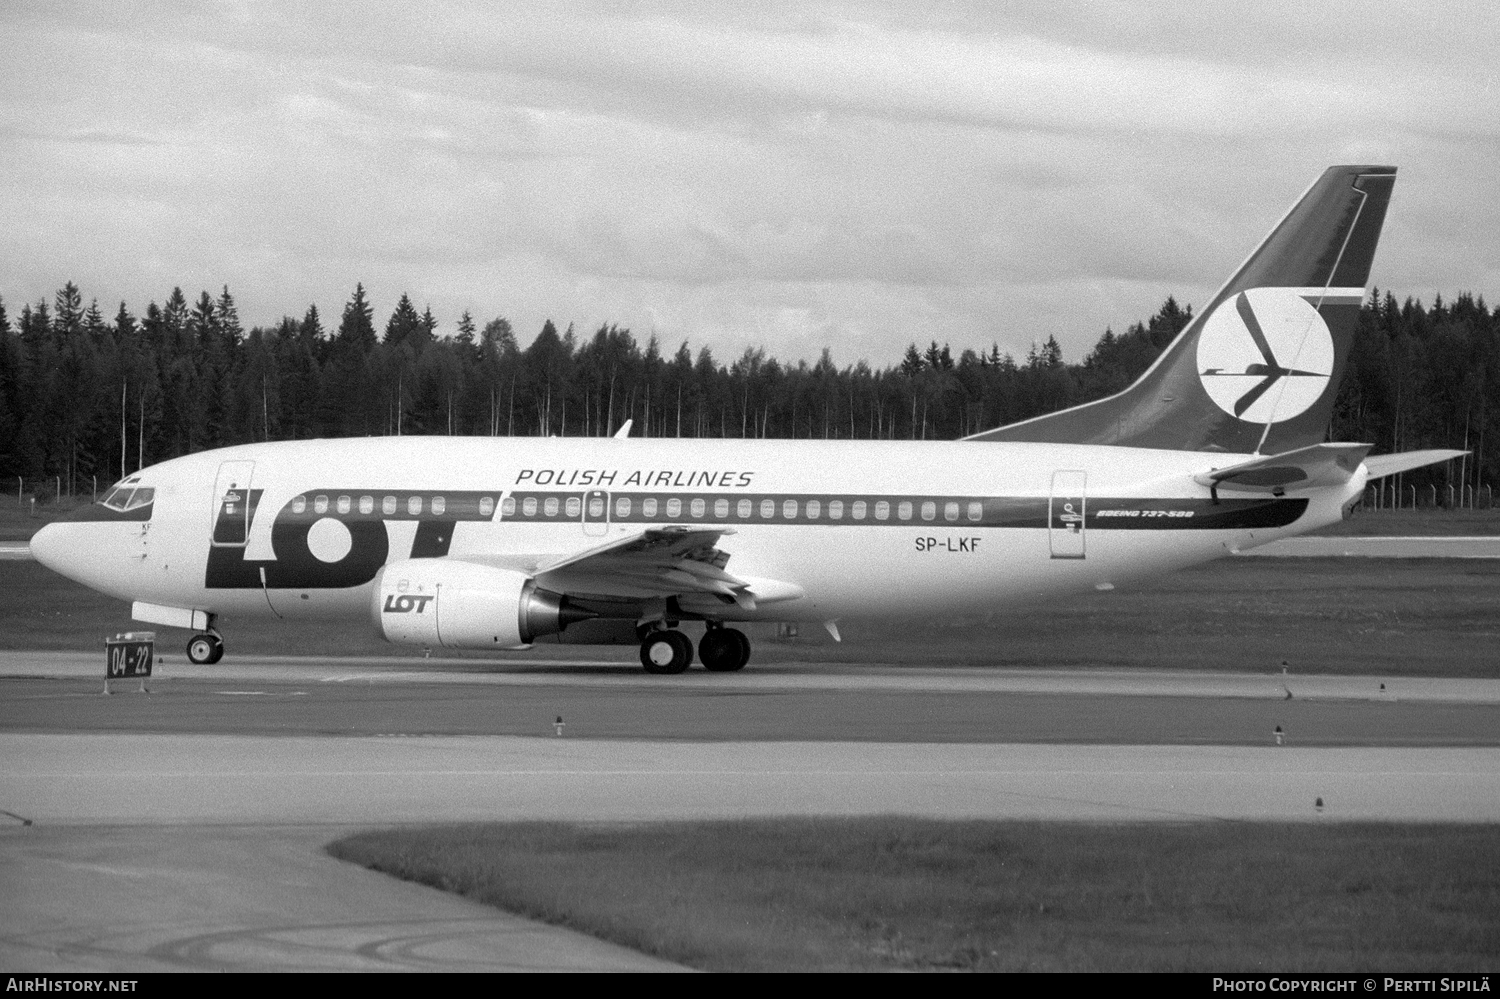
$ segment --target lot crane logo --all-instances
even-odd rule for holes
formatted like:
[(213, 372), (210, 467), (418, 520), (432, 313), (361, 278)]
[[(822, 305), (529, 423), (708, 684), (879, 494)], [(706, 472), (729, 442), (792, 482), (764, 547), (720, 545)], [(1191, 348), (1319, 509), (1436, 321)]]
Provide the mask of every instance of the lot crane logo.
[(1202, 384), (1212, 400), (1226, 412), (1250, 423), (1282, 422), (1304, 412), (1320, 399), (1329, 383), (1334, 363), (1334, 346), (1328, 326), (1314, 307), (1292, 288), (1260, 288), (1243, 292), (1221, 304), (1207, 320), (1198, 341), (1197, 360)]

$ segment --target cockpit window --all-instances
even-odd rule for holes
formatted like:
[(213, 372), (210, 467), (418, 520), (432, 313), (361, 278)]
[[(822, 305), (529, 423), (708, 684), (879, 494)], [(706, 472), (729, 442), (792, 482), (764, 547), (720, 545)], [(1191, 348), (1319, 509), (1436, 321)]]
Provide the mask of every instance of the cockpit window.
[(100, 504), (110, 509), (121, 511), (127, 509), (126, 505), (136, 490), (120, 486), (111, 489), (99, 500)]
[(128, 483), (139, 480), (133, 479), (113, 487), (98, 501), (100, 505), (112, 510), (123, 512), (140, 508), (150, 504), (154, 497), (154, 487), (136, 488)]

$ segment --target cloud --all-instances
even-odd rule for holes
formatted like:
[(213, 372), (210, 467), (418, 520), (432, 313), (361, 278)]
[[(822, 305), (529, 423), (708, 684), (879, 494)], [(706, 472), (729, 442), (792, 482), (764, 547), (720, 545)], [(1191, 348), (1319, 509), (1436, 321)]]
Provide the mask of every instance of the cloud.
[(1074, 359), (1104, 330), (1147, 317), (1169, 293), (1199, 304), (1323, 167), (1335, 161), (1394, 161), (1403, 168), (1374, 279), (1401, 292), (1494, 291), (1500, 206), (1493, 196), (1500, 127), (1491, 46), (1497, 12), (1439, 6), (1419, 18), (1391, 4), (1221, 7), (1156, 3), (1018, 4), (467, 4), (391, 3), (356, 5), (6, 7), (0, 18), (12, 42), (0, 78), (0, 293), (11, 302), (48, 297), (65, 279), (138, 310), (171, 290), (231, 286), (249, 323), (302, 312), (310, 301), (334, 316), (359, 280), (384, 310), (405, 290), (449, 326), (460, 311), (508, 316), (525, 338), (547, 317), (589, 328), (607, 321), (711, 346), (722, 359), (758, 344), (784, 356), (892, 363), (910, 340), (989, 345), (1016, 353), (1054, 333)]

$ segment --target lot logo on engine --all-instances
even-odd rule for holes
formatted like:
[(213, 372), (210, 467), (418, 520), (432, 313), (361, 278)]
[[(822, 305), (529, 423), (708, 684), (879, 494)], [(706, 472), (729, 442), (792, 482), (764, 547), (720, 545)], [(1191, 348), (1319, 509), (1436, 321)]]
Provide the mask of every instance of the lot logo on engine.
[(424, 613), (426, 605), (435, 598), (430, 595), (388, 595), (385, 601), (383, 609), (384, 613)]

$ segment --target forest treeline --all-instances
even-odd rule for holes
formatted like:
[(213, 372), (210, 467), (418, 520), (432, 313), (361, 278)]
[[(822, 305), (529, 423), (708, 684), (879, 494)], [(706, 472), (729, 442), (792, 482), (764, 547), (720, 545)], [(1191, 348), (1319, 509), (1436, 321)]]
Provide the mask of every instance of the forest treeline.
[[(230, 290), (189, 302), (180, 289), (134, 316), (123, 302), (109, 318), (70, 281), (48, 302), (25, 303), (13, 318), (0, 299), (0, 483), (13, 491), (17, 479), (60, 482), (63, 492), (88, 491), (138, 467), (199, 450), (252, 441), (395, 434), (531, 435), (607, 435), (632, 418), (634, 436), (809, 438), (951, 439), (1114, 393), (1134, 380), (1192, 317), (1192, 309), (1169, 297), (1156, 314), (1118, 334), (1108, 328), (1081, 363), (1066, 363), (1054, 336), (1017, 359), (992, 344), (952, 352), (948, 343), (912, 344), (898, 362), (877, 370), (863, 361), (840, 368), (826, 348), (816, 363), (779, 361), (754, 348), (727, 362), (685, 342), (668, 354), (652, 335), (643, 345), (628, 329), (610, 323), (587, 333), (547, 323), (524, 348), (506, 318), (490, 319), (482, 327), (466, 312), (449, 331), (404, 295), (380, 329), (362, 284), (328, 326), (315, 306), (270, 327), (242, 328)], [(1474, 458), (1427, 472), (1421, 483), (1480, 485), (1493, 480), (1496, 461), (1486, 450), (1490, 395), (1500, 392), (1500, 315), (1470, 294), (1428, 305), (1375, 291), (1367, 301), (1330, 432), (1332, 439), (1374, 442), (1378, 451), (1447, 447), (1474, 450)]]

